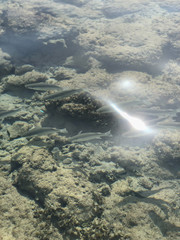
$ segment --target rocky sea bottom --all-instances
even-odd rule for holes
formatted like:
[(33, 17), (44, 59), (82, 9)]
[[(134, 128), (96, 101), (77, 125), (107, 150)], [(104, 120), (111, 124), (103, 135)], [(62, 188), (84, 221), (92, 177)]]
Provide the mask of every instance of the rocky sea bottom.
[[(180, 43), (179, 39), (180, 25), (180, 9), (178, 0), (157, 1), (139, 0), (120, 1), (116, 0), (76, 0), (16, 1), (0, 1), (0, 240), (144, 240), (180, 240), (180, 80)], [(133, 129), (140, 123), (137, 130)]]

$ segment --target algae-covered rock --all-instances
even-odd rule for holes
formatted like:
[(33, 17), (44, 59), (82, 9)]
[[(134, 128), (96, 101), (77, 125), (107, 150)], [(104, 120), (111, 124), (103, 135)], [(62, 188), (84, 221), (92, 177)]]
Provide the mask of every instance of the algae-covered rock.
[[(102, 205), (102, 198), (94, 189), (92, 183), (90, 183), (85, 175), (78, 171), (74, 171), (60, 167), (58, 167), (56, 163), (48, 152), (44, 149), (36, 147), (22, 147), (17, 153), (12, 156), (12, 170), (14, 177), (14, 184), (17, 188), (42, 205), (45, 209), (44, 214), (53, 221), (53, 219), (56, 219), (56, 226), (61, 232), (63, 229), (64, 235), (68, 234), (75, 237), (76, 236), (87, 235), (90, 240), (90, 233), (94, 232), (94, 229), (91, 225), (91, 221), (93, 224), (93, 219), (101, 215), (103, 210)], [(108, 228), (103, 230), (103, 226), (99, 226), (100, 230), (99, 234), (103, 236), (108, 236), (109, 232)], [(83, 225), (91, 226), (89, 230), (87, 230), (83, 230)], [(89, 234), (88, 234), (85, 232), (89, 231)]]
[(112, 183), (123, 177), (123, 175), (127, 172), (122, 168), (118, 167), (117, 168), (115, 163), (113, 163), (101, 162), (101, 164), (102, 165), (93, 167), (90, 173), (90, 178), (89, 178), (91, 182), (97, 182), (95, 183), (103, 182)]
[(15, 71), (15, 75), (21, 75), (26, 73), (27, 72), (31, 72), (34, 68), (35, 67), (29, 64), (26, 64), (21, 66), (16, 67)]
[(175, 131), (170, 132), (166, 131), (168, 132), (162, 133), (154, 139), (153, 144), (153, 148), (157, 157), (157, 160), (161, 167), (166, 168), (176, 177), (176, 176), (179, 177), (180, 171), (180, 138), (179, 133)]
[(180, 71), (180, 66), (176, 61), (170, 60), (165, 66), (165, 68), (163, 70), (163, 75), (162, 77), (164, 81), (170, 82), (174, 84), (180, 85), (180, 81), (179, 77)]
[(24, 74), (20, 76), (12, 75), (11, 75), (7, 77), (3, 78), (3, 80), (2, 80), (5, 85), (5, 89), (7, 90), (8, 89), (12, 86), (24, 86), (25, 84), (38, 82), (40, 81), (44, 81), (48, 78), (47, 77), (45, 74), (32, 70), (34, 71), (27, 72)]
[(59, 81), (66, 80), (68, 80), (72, 78), (76, 75), (76, 71), (74, 69), (70, 69), (62, 67), (61, 67), (57, 69), (53, 72), (53, 74), (54, 78)]
[(0, 75), (1, 77), (5, 75), (13, 73), (14, 69), (14, 68), (11, 62), (11, 56), (7, 53), (3, 52), (3, 51), (0, 47)]
[[(31, 199), (29, 199), (20, 194), (17, 190), (12, 184), (7, 177), (3, 177), (2, 171), (0, 179), (1, 183), (0, 190), (0, 200), (1, 204), (0, 209), (1, 209), (0, 220), (1, 221), (0, 236), (1, 239), (4, 240), (26, 239), (28, 235), (28, 240), (33, 240), (39, 239), (36, 235), (35, 231), (33, 230), (33, 226), (39, 224), (39, 220), (38, 219), (34, 217), (34, 214), (38, 208), (38, 205)], [(42, 234), (42, 230), (41, 230), (38, 232)]]
[(26, 122), (21, 121), (17, 121), (10, 126), (10, 128), (9, 126), (7, 130), (10, 138), (12, 139), (23, 135), (24, 133), (24, 132), (28, 131), (29, 127), (29, 124)]

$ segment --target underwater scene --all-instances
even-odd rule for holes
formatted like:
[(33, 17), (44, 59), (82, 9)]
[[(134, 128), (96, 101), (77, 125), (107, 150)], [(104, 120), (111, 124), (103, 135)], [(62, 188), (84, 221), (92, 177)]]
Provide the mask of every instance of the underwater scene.
[(43, 0), (0, 0), (0, 240), (180, 240), (180, 0)]

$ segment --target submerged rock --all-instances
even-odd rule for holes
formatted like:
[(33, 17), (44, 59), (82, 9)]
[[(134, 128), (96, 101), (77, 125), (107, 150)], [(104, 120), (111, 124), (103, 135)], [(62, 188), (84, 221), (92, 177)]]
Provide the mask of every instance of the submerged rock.
[(18, 121), (14, 122), (9, 128), (8, 126), (7, 132), (8, 130), (8, 134), (11, 140), (12, 139), (13, 139), (18, 137), (22, 135), (23, 134), (25, 133), (23, 132), (27, 132), (29, 128), (29, 124), (26, 122), (21, 121)]
[[(56, 163), (46, 149), (35, 147), (22, 147), (17, 153), (12, 156), (12, 175), (14, 175), (14, 184), (18, 189), (26, 194), (36, 202), (41, 204), (45, 210), (45, 214), (51, 216), (51, 220), (56, 219), (56, 227), (59, 231), (63, 231), (63, 235), (80, 236), (80, 232), (82, 229), (84, 235), (87, 235), (87, 230), (82, 228), (82, 226), (94, 224), (94, 219), (99, 216), (101, 216), (102, 210), (102, 201), (100, 196), (94, 190), (92, 183), (89, 182), (85, 175), (78, 171), (73, 171), (69, 169), (58, 167)], [(110, 231), (103, 229), (103, 225), (99, 224), (99, 235), (101, 231), (103, 235), (108, 237)], [(93, 228), (89, 229), (89, 234), (93, 232)]]
[(4, 85), (4, 89), (7, 90), (12, 88), (10, 87), (16, 86), (21, 87), (25, 85), (26, 84), (38, 82), (47, 80), (47, 78), (46, 74), (38, 72), (33, 70), (34, 71), (27, 72), (24, 74), (20, 76), (13, 75), (9, 75), (9, 76), (2, 79), (2, 81)]
[(26, 64), (21, 66), (16, 67), (15, 71), (15, 75), (22, 75), (26, 73), (27, 72), (31, 72), (34, 68), (35, 67), (29, 64)]
[(112, 183), (122, 178), (124, 177), (122, 176), (126, 173), (125, 169), (118, 167), (117, 168), (115, 163), (107, 162), (101, 162), (101, 164), (100, 166), (96, 166), (90, 171), (90, 175), (89, 179), (91, 182), (98, 183), (104, 182), (108, 183)]
[(1, 77), (5, 75), (10, 74), (14, 72), (14, 68), (11, 62), (11, 56), (7, 53), (3, 52), (1, 48), (0, 49), (0, 75)]

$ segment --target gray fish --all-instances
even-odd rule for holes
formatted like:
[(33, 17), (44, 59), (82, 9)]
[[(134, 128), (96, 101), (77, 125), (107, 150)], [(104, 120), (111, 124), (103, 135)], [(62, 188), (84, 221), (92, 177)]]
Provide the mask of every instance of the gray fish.
[(0, 110), (0, 119), (3, 119), (9, 116), (11, 116), (15, 114), (19, 111), (20, 111), (20, 107), (19, 109), (5, 110)]
[(156, 126), (156, 124), (158, 124), (162, 121), (167, 119), (169, 117), (167, 116), (161, 116), (163, 117), (159, 117), (149, 120), (146, 121), (148, 125), (152, 126)]
[[(106, 113), (111, 113), (116, 112), (114, 108), (109, 104), (110, 105), (106, 105), (101, 107), (96, 110), (96, 112), (105, 114)], [(130, 100), (132, 101), (119, 102), (118, 105), (118, 107), (121, 108), (121, 107), (124, 108), (129, 108), (129, 106), (140, 102), (139, 100), (133, 100), (135, 101)]]
[(129, 131), (122, 134), (121, 136), (125, 138), (132, 138), (130, 139), (134, 138), (149, 137), (153, 137), (154, 136), (156, 132), (152, 131), (153, 132), (143, 132), (145, 131), (141, 132), (134, 130), (135, 131), (131, 130), (133, 131)]
[(169, 128), (171, 128), (180, 129), (180, 122), (175, 122), (171, 121), (169, 122), (165, 121), (167, 122), (159, 122), (157, 126), (158, 127), (162, 128), (161, 127), (163, 128), (164, 127), (168, 129)]
[(129, 194), (139, 198), (146, 198), (159, 192), (165, 189), (170, 189), (170, 187), (163, 187), (165, 188), (161, 188), (156, 190), (150, 190), (140, 191), (136, 191), (130, 190)]
[(44, 83), (45, 82), (40, 82), (38, 83), (26, 84), (25, 86), (26, 88), (38, 91), (42, 91), (55, 90), (62, 90), (62, 88), (56, 85), (52, 84)]
[(49, 100), (62, 99), (66, 97), (68, 97), (75, 94), (79, 93), (83, 91), (83, 89), (66, 89), (68, 90), (64, 90), (51, 94), (48, 95), (43, 98), (45, 100)]
[(152, 131), (143, 131), (133, 130), (126, 132), (121, 135), (122, 137), (131, 138), (136, 138), (148, 136), (151, 137), (155, 136), (160, 130), (171, 130), (172, 129), (176, 130), (180, 130), (180, 122), (156, 122), (156, 124), (149, 126), (152, 127)]
[(170, 109), (161, 109), (153, 108), (155, 109), (151, 108), (147, 108), (147, 109), (142, 108), (138, 110), (137, 109), (137, 113), (146, 115), (150, 114), (148, 115), (153, 115), (157, 114), (158, 116), (161, 115), (167, 115), (176, 114), (176, 110)]
[(81, 142), (95, 140), (102, 139), (102, 137), (112, 137), (111, 132), (109, 131), (105, 133), (98, 132), (94, 132), (80, 133), (74, 136), (69, 138), (70, 141), (73, 142)]
[(103, 106), (97, 109), (96, 112), (105, 114), (106, 113), (111, 113), (115, 111), (110, 105), (106, 105), (108, 106)]
[(21, 137), (32, 138), (30, 137), (38, 136), (47, 135), (55, 133), (59, 133), (66, 134), (67, 132), (67, 130), (65, 129), (59, 129), (48, 127), (36, 127), (32, 129), (23, 134)]

